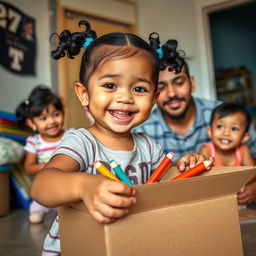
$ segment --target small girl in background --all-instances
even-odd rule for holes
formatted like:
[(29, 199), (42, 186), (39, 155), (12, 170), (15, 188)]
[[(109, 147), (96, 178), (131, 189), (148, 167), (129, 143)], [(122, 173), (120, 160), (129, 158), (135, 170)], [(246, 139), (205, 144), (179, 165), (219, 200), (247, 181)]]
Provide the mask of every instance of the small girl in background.
[[(54, 150), (57, 148), (64, 133), (63, 124), (64, 126), (64, 111), (62, 103), (59, 97), (54, 94), (48, 87), (39, 85), (33, 89), (28, 99), (22, 102), (16, 109), (17, 122), (19, 126), (31, 128), (35, 134), (28, 137), (24, 148), (26, 152), (24, 167), (26, 172), (27, 173), (33, 176), (37, 174), (45, 165), (49, 160)], [(30, 204), (29, 213), (29, 219), (30, 223), (41, 223), (44, 219), (44, 215), (51, 210), (34, 201)]]
[(211, 116), (210, 125), (207, 129), (208, 135), (212, 141), (207, 143), (203, 144), (200, 150), (200, 154), (210, 155), (215, 157), (214, 166), (254, 166), (254, 161), (251, 155), (249, 147), (246, 144), (250, 137), (250, 134), (248, 133), (252, 120), (250, 114), (240, 105), (236, 103), (223, 103), (214, 109)]
[[(142, 39), (134, 34), (124, 33), (110, 33), (97, 38), (95, 31), (91, 30), (90, 24), (86, 21), (80, 21), (79, 25), (87, 26), (85, 32), (72, 32), (65, 30), (59, 36), (59, 47), (52, 52), (52, 58), (58, 59), (66, 55), (71, 58), (78, 54), (82, 47), (86, 49), (83, 55), (80, 70), (80, 82), (75, 82), (75, 91), (83, 107), (88, 109), (93, 118), (94, 122), (88, 129), (69, 130), (64, 136), (61, 143), (48, 163), (36, 177), (32, 185), (31, 192), (34, 199), (50, 208), (82, 200), (89, 212), (96, 221), (103, 223), (110, 223), (126, 215), (129, 211), (129, 207), (136, 202), (135, 193), (135, 188), (122, 182), (111, 180), (98, 174), (93, 163), (98, 160), (110, 170), (109, 160), (116, 160), (135, 185), (145, 183), (153, 171), (159, 164), (164, 157), (162, 148), (145, 134), (137, 133), (131, 133), (132, 128), (142, 123), (148, 118), (158, 95), (157, 89), (159, 68), (158, 57), (156, 51)], [(59, 222), (55, 220), (52, 227), (46, 238), (42, 255), (61, 255), (59, 236)], [(191, 167), (205, 160), (205, 157), (194, 153), (189, 153), (182, 157), (178, 162), (179, 169), (184, 171), (185, 167)], [(174, 66), (179, 65), (179, 54), (172, 49)]]
[[(254, 161), (249, 148), (246, 143), (250, 137), (249, 130), (252, 120), (250, 115), (242, 105), (235, 103), (223, 103), (214, 109), (211, 116), (210, 125), (207, 130), (208, 134), (212, 141), (207, 143), (203, 144), (200, 150), (200, 154), (204, 154), (206, 156), (213, 156), (215, 159), (214, 166), (255, 166)], [(241, 189), (238, 195), (238, 203), (242, 204), (254, 202), (256, 198), (256, 179), (253, 178)]]

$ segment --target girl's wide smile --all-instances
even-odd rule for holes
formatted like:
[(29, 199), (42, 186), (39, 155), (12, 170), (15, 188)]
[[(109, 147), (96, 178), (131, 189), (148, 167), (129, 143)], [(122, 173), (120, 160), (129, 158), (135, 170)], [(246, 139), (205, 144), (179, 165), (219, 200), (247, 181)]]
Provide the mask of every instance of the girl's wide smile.
[(135, 113), (135, 112), (128, 111), (118, 110), (109, 110), (110, 115), (112, 116), (114, 120), (125, 122), (130, 121), (133, 117)]

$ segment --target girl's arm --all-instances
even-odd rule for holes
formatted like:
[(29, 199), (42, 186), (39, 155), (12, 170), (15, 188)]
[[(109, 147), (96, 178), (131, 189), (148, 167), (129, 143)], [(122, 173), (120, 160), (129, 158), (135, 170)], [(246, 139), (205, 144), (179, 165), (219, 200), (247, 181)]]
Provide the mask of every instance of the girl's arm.
[(135, 192), (134, 188), (129, 186), (124, 183), (111, 180), (100, 175), (96, 175), (79, 172), (79, 163), (72, 158), (62, 154), (60, 154), (53, 157), (49, 162), (36, 176), (32, 184), (31, 193), (32, 197), (41, 204), (47, 207), (55, 207), (66, 204), (82, 200), (88, 209), (89, 213), (99, 222), (109, 223), (116, 219), (126, 215), (128, 211), (128, 207), (135, 203)]
[(250, 148), (246, 145), (248, 144), (243, 144), (242, 147), (242, 152), (243, 166), (254, 166), (255, 164), (254, 160), (251, 154)]
[[(256, 176), (254, 176), (245, 186), (241, 188), (240, 192), (238, 194), (238, 203), (242, 204), (247, 203), (251, 203), (256, 201)], [(249, 147), (245, 144), (242, 146), (243, 158), (243, 165), (246, 166), (253, 166), (255, 165), (254, 160), (251, 154)]]
[(38, 163), (37, 160), (37, 155), (29, 152), (26, 152), (24, 167), (25, 168), (25, 172), (31, 175), (34, 175), (38, 173), (45, 165), (45, 163)]

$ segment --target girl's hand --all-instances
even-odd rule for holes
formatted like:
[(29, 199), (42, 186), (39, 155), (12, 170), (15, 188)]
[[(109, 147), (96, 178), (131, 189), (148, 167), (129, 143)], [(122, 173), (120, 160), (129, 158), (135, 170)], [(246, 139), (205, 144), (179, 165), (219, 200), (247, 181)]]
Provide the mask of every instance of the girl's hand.
[(240, 191), (237, 196), (238, 202), (240, 204), (245, 204), (252, 203), (256, 201), (256, 181), (255, 181), (251, 183), (247, 183)]
[(103, 176), (99, 175), (92, 175), (89, 183), (87, 182), (82, 191), (81, 198), (87, 207), (89, 212), (95, 219), (97, 221), (101, 223), (111, 223), (116, 219), (125, 216), (128, 212), (129, 207), (136, 202), (135, 196), (135, 189), (129, 186), (124, 183), (111, 180)]
[(188, 153), (184, 155), (177, 161), (177, 168), (182, 172), (186, 170), (190, 169), (202, 162), (206, 160), (208, 160), (212, 163), (211, 164), (207, 169), (210, 169), (212, 166), (214, 161), (214, 157), (206, 157), (206, 156), (202, 154), (192, 153)]

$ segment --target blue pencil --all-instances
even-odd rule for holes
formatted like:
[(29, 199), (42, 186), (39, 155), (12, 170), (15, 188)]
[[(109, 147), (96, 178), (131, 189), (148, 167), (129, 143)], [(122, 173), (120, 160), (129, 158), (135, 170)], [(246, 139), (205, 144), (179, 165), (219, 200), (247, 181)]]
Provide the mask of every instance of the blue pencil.
[(120, 179), (120, 180), (129, 185), (131, 186), (135, 185), (132, 182), (119, 165), (113, 160), (112, 160), (109, 162), (111, 167), (112, 167), (116, 174)]

